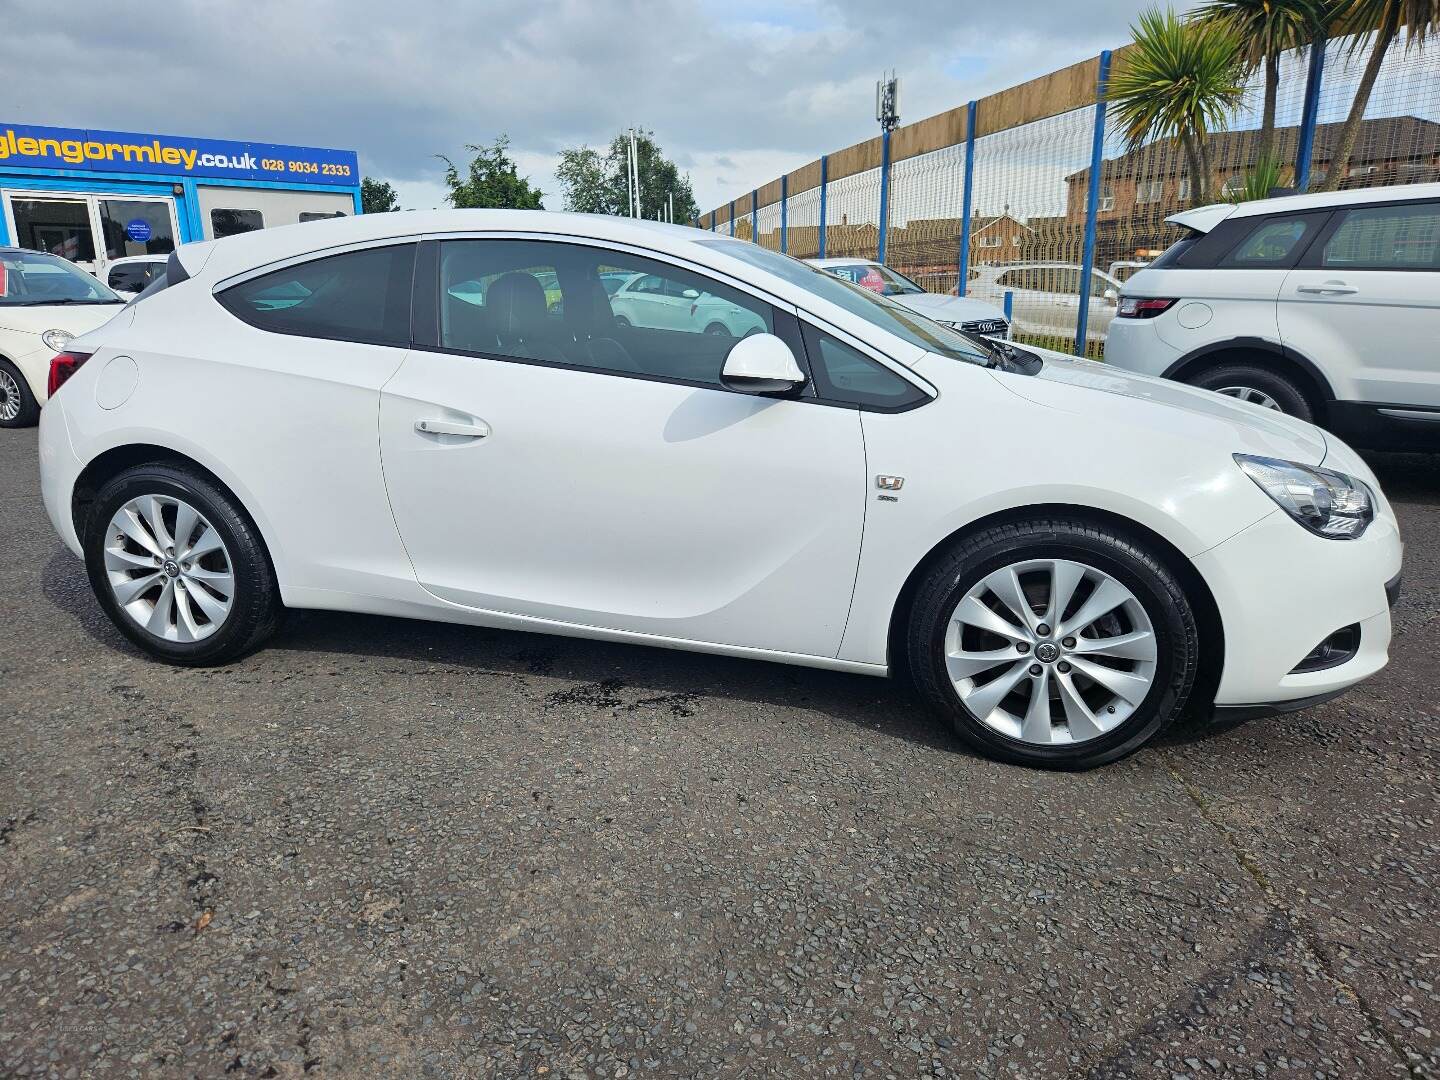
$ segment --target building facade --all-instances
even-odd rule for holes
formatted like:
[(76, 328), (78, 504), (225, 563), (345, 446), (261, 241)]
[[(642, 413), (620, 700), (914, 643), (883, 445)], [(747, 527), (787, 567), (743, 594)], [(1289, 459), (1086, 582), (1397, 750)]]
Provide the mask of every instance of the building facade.
[(127, 256), (169, 253), (180, 243), (205, 240), (277, 225), (361, 212), (359, 160), (353, 151), (263, 143), (0, 123), (0, 242), (61, 255), (103, 278), (110, 261)]

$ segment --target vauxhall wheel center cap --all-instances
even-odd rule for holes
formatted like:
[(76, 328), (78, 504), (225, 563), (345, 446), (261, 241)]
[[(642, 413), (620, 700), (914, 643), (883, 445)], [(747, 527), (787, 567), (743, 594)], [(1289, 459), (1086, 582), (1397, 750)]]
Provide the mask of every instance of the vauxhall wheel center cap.
[(1035, 651), (1035, 657), (1042, 662), (1050, 663), (1056, 660), (1059, 655), (1059, 649), (1054, 643), (1046, 642), (1036, 646)]
[(168, 576), (174, 578), (180, 574), (180, 568), (177, 562), (173, 560), (167, 560), (163, 563), (162, 570)]

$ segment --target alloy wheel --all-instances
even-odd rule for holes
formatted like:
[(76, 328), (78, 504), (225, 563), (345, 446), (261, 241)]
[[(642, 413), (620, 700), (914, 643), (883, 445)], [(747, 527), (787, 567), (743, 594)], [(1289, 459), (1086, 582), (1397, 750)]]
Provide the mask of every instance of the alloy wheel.
[(199, 511), (183, 500), (166, 495), (144, 495), (128, 501), (113, 515), (108, 528), (104, 551), (105, 574), (116, 603), (138, 626), (159, 639), (188, 644), (206, 639), (218, 631), (228, 618), (234, 601), (235, 579), (232, 559), (219, 533)]
[(8, 371), (0, 367), (0, 421), (12, 422), (18, 418), (22, 407), (21, 390), (14, 376)]
[(998, 733), (1034, 745), (1074, 744), (1099, 738), (1125, 722), (1148, 696), (1156, 675), (1157, 642), (1153, 623), (1135, 594), (1117, 579), (1095, 567), (1066, 559), (1034, 559), (1011, 563), (986, 575), (969, 588), (954, 609), (947, 626), (944, 648), (947, 673), (961, 702), (976, 719)]
[(1223, 395), (1232, 397), (1276, 411), (1283, 411), (1277, 401), (1273, 397), (1254, 387), (1240, 386), (1229, 386), (1217, 388), (1216, 392)]

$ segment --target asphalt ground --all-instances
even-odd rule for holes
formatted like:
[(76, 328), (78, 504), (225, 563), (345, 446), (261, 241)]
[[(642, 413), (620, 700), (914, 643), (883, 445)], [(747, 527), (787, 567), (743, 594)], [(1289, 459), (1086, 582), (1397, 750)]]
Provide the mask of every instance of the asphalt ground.
[(1390, 668), (1361, 689), (1320, 708), (1224, 730), (1189, 726), (1123, 763), (1080, 776), (1027, 771), (976, 758), (901, 689), (882, 680), (626, 646), (345, 615), (297, 612), (271, 647), (227, 669), (175, 670), (142, 659), (101, 616), (79, 563), (58, 543), (40, 505), (34, 431), (0, 431), (0, 1062), (3, 1077), (597, 1076), (1440, 1077), (1440, 836), (1435, 779), (1440, 736), (1440, 458), (1379, 455), (1373, 460), (1401, 515), (1408, 549)]

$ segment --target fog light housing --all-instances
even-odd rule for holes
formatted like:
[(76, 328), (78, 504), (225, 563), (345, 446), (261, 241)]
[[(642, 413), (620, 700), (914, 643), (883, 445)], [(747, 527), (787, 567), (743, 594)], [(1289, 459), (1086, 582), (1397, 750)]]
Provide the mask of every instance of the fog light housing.
[(1358, 653), (1361, 637), (1361, 627), (1357, 622), (1335, 631), (1324, 639), (1293, 668), (1291, 674), (1299, 674), (1329, 669), (1348, 662)]

